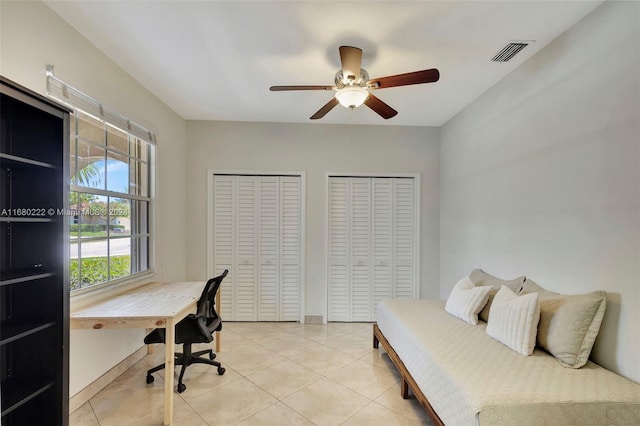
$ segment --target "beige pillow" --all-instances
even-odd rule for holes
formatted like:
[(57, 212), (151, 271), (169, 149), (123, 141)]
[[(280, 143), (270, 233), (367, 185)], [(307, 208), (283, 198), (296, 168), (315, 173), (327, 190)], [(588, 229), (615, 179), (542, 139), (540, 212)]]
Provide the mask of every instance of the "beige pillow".
[(492, 286), (493, 288), (489, 293), (489, 297), (487, 303), (479, 315), (480, 319), (486, 322), (488, 321), (490, 308), (494, 297), (503, 284), (506, 286), (518, 295), (525, 280), (524, 276), (509, 280), (504, 280), (493, 276), (479, 269), (474, 269), (469, 275), (469, 277), (476, 286)]
[(449, 313), (469, 323), (474, 325), (478, 323), (478, 314), (487, 302), (488, 294), (491, 289), (491, 286), (477, 287), (467, 276), (458, 282), (450, 293), (445, 306), (445, 310)]
[(524, 283), (523, 294), (538, 293), (540, 302), (540, 319), (537, 337), (537, 344), (558, 359), (563, 366), (573, 368), (579, 368), (586, 364), (599, 331), (606, 307), (606, 293), (602, 291), (597, 291), (581, 295), (564, 295), (552, 292), (544, 289), (528, 278)]
[(534, 351), (540, 311), (537, 293), (518, 296), (506, 286), (502, 286), (495, 296), (486, 329), (486, 333), (518, 353), (529, 356)]

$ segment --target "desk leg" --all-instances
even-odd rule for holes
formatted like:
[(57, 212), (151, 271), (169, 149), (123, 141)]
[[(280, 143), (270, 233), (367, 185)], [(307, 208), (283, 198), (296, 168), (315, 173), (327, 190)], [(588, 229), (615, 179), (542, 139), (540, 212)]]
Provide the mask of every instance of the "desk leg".
[(216, 353), (220, 352), (221, 344), (221, 333), (219, 330), (216, 334), (215, 338), (216, 344), (215, 343), (216, 349), (215, 351)]
[(164, 403), (165, 407), (164, 414), (164, 425), (171, 425), (173, 414), (174, 369), (175, 347), (175, 325), (173, 320), (167, 320), (165, 333), (165, 399)]
[[(147, 354), (153, 354), (155, 349), (155, 344), (151, 344), (147, 345)], [(153, 329), (149, 328), (147, 328), (145, 334), (149, 334)]]

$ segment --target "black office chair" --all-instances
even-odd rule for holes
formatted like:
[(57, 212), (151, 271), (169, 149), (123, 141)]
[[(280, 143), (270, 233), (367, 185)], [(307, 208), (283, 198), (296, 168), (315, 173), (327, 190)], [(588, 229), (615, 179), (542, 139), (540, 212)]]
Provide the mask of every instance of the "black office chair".
[[(175, 344), (183, 344), (183, 352), (175, 354), (175, 365), (182, 365), (177, 388), (178, 393), (182, 393), (187, 388), (182, 382), (186, 368), (191, 364), (200, 363), (216, 366), (219, 375), (223, 375), (225, 370), (220, 363), (214, 360), (216, 356), (211, 349), (199, 351), (192, 353), (191, 349), (193, 343), (208, 343), (213, 341), (213, 333), (222, 329), (222, 321), (215, 309), (215, 297), (222, 281), (228, 273), (227, 269), (219, 276), (208, 280), (198, 302), (196, 314), (190, 314), (176, 325)], [(144, 344), (165, 343), (165, 328), (157, 328), (144, 338)], [(165, 363), (148, 370), (145, 383), (149, 384), (154, 381), (153, 373), (165, 368)], [(202, 357), (205, 353), (209, 355), (209, 359)], [(167, 372), (168, 375), (174, 372)]]

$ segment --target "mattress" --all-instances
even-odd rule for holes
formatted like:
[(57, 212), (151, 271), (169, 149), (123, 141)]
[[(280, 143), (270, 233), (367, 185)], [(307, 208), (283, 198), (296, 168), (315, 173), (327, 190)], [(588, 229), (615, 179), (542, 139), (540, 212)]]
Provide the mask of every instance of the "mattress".
[(427, 399), (445, 424), (454, 426), (475, 425), (640, 425), (640, 385), (615, 374), (591, 362), (579, 369), (563, 368), (555, 358), (537, 348), (531, 356), (522, 356), (485, 334), (486, 323), (471, 325), (443, 311), (445, 302), (438, 300), (389, 300), (378, 303), (376, 324), (399, 356)]

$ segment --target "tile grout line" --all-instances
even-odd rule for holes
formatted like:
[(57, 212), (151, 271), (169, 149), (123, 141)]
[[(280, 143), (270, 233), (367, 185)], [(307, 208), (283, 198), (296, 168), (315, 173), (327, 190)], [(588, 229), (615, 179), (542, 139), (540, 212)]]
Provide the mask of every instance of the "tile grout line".
[[(233, 384), (243, 379), (274, 399), (273, 403), (234, 423), (240, 423), (279, 403), (312, 424), (316, 423), (283, 401), (284, 400), (324, 379), (335, 388), (339, 387), (354, 393), (364, 398), (365, 405), (345, 419), (341, 420), (339, 424), (344, 424), (374, 403), (407, 420), (421, 422), (418, 417), (409, 417), (402, 412), (398, 406), (394, 409), (376, 400), (399, 384), (396, 376), (395, 382), (373, 397), (364, 394), (329, 377), (339, 371), (360, 362), (374, 368), (374, 370), (394, 372), (394, 367), (385, 361), (381, 363), (373, 354), (375, 350), (371, 346), (369, 339), (371, 331), (364, 329), (369, 328), (371, 324), (352, 326), (347, 330), (338, 325), (331, 327), (325, 325), (312, 325), (307, 328), (318, 330), (319, 334), (312, 332), (310, 337), (304, 333), (305, 327), (283, 326), (276, 331), (269, 325), (265, 333), (259, 333), (260, 325), (258, 324), (255, 329), (246, 328), (243, 334), (230, 327), (228, 331), (236, 335), (240, 340), (233, 344), (230, 352), (234, 351), (233, 345), (238, 344), (242, 347), (246, 344), (252, 346), (260, 359), (263, 351), (268, 353), (267, 357), (279, 358), (272, 363), (245, 374), (230, 366), (226, 367), (237, 375), (239, 379), (214, 387), (221, 387)], [(248, 377), (285, 362), (293, 362), (297, 366), (316, 375), (312, 381), (291, 392), (286, 389), (287, 395), (280, 397), (276, 396)], [(327, 362), (323, 362), (322, 355), (317, 359), (323, 367), (317, 370), (308, 367), (298, 360), (294, 359), (314, 350), (333, 352)], [(343, 339), (345, 344), (352, 343), (356, 340), (369, 343), (361, 347), (368, 347), (367, 351), (356, 353), (360, 343), (344, 349), (353, 349), (353, 353), (341, 350), (337, 347), (330, 346), (332, 341)], [(205, 424), (209, 424), (201, 414), (183, 396), (179, 394), (186, 406)], [(300, 352), (284, 354), (277, 352), (289, 344), (293, 346), (298, 344), (303, 348)], [(95, 423), (102, 425), (96, 413), (93, 403), (88, 400)], [(142, 360), (147, 368), (151, 363), (145, 356)], [(338, 364), (346, 359), (347, 363), (332, 369), (332, 365)], [(277, 339), (283, 339), (281, 345), (277, 344)], [(244, 363), (252, 362), (251, 356)], [(292, 337), (292, 341), (287, 342), (287, 337)], [(270, 338), (262, 337), (274, 333)], [(272, 350), (268, 346), (277, 348)], [(335, 346), (341, 346), (338, 342)], [(309, 361), (314, 362), (313, 358)]]
[(93, 415), (95, 419), (98, 426), (101, 426), (100, 420), (98, 418), (97, 414), (95, 412), (93, 405), (91, 404), (91, 400), (89, 400), (89, 405), (91, 409)]
[[(359, 357), (355, 357), (352, 355), (326, 345), (326, 342), (321, 342), (294, 332), (292, 334), (302, 337), (330, 350), (334, 350), (341, 353), (354, 358), (353, 360), (335, 370), (319, 373), (321, 377), (284, 397), (280, 398), (253, 381), (247, 375), (241, 374), (242, 377), (268, 394), (276, 398), (276, 402), (252, 415), (235, 423), (240, 423), (252, 417), (279, 402), (299, 415), (306, 420), (315, 425), (317, 424), (298, 411), (293, 407), (289, 406), (284, 400), (294, 394), (314, 384), (323, 379), (330, 381), (336, 386), (340, 386), (368, 399), (368, 403), (362, 408), (345, 420), (342, 424), (371, 404), (374, 400), (329, 378), (328, 375), (333, 373), (338, 370), (354, 363), (367, 355), (366, 353)], [(254, 374), (285, 361), (293, 362), (298, 365), (317, 374), (317, 371), (309, 368), (291, 358), (312, 350), (315, 348), (310, 348), (292, 356), (286, 356), (270, 350), (258, 342), (251, 340), (253, 344), (260, 346), (283, 357), (285, 359), (248, 374)], [(346, 332), (333, 338), (337, 338), (354, 333)], [(279, 337), (275, 337), (267, 340), (272, 340)]]
[(357, 415), (364, 410), (368, 408), (371, 404), (375, 402), (374, 400), (370, 400), (368, 404), (367, 404), (361, 409), (357, 411), (342, 422), (341, 421), (340, 426), (341, 426), (348, 422), (349, 420)]

